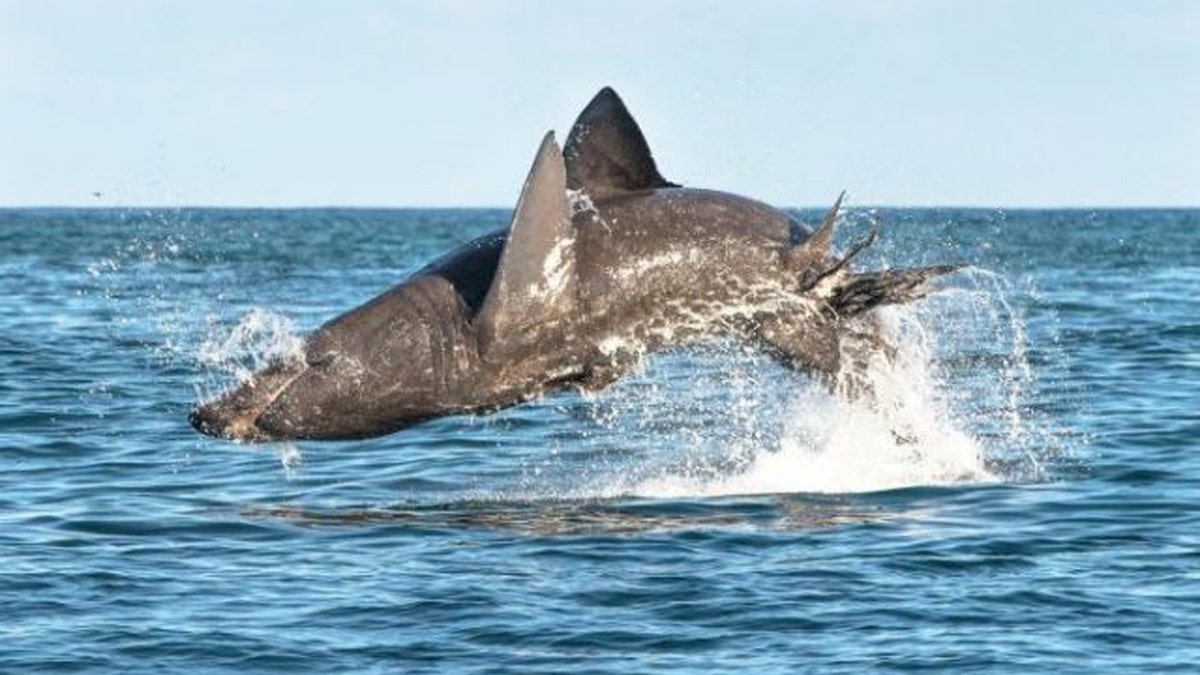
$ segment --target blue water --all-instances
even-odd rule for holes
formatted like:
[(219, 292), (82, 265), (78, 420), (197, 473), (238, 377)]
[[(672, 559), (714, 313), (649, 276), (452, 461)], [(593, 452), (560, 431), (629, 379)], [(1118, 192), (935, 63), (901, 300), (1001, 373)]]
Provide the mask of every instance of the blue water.
[(486, 418), (451, 418), (371, 441), (243, 446), (199, 436), (185, 423), (188, 407), (294, 343), (305, 330), (385, 289), (440, 251), (506, 222), (498, 210), (0, 210), (0, 672), (863, 672), (869, 670), (973, 672), (1198, 672), (1200, 641), (1200, 210), (859, 210), (850, 214), (846, 238), (877, 217), (886, 228), (867, 265), (962, 261), (971, 266), (918, 308), (891, 310), (885, 317), (904, 345), (904, 367), (878, 376), (896, 408), (885, 417), (831, 398), (820, 387), (732, 343), (652, 358), (637, 374), (600, 395), (560, 394)]

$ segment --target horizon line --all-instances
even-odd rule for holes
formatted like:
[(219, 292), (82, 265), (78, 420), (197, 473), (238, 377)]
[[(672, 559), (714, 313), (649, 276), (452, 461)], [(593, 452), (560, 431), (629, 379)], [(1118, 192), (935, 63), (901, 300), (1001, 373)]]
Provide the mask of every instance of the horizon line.
[[(474, 210), (513, 210), (513, 206), (485, 205), (411, 205), (381, 204), (377, 205), (345, 204), (248, 205), (228, 204), (69, 204), (0, 204), (0, 210), (208, 210), (425, 210), (429, 211)], [(848, 209), (938, 209), (1002, 211), (1011, 210), (1200, 210), (1200, 203), (1188, 205), (1178, 204), (1071, 204), (1044, 205), (914, 204), (862, 204), (846, 203), (843, 208)], [(828, 209), (828, 204), (807, 205), (772, 205), (780, 209)]]

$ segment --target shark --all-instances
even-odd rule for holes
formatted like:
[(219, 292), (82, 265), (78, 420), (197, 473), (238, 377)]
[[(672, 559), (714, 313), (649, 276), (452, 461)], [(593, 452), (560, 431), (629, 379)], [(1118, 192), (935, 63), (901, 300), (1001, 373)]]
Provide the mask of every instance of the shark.
[(273, 362), (239, 385), (193, 407), (189, 422), (202, 433), (246, 443), (292, 439), (355, 439), (390, 434), (431, 419), (450, 415), (485, 414), (569, 388), (601, 391), (638, 366), (646, 355), (714, 339), (749, 341), (794, 370), (843, 386), (849, 396), (868, 396), (864, 378), (838, 376), (861, 371), (869, 357), (890, 351), (873, 310), (881, 306), (915, 301), (933, 290), (930, 281), (957, 268), (953, 265), (863, 271), (851, 268), (851, 261), (876, 240), (876, 228), (839, 256), (832, 244), (844, 193), (816, 227), (808, 227), (786, 212), (742, 195), (678, 185), (662, 176), (640, 128), (617, 93), (606, 86), (583, 109), (561, 148), (552, 131), (542, 138), (507, 228), (482, 236), (436, 258), (392, 288), (320, 326), (306, 338), (300, 356)]

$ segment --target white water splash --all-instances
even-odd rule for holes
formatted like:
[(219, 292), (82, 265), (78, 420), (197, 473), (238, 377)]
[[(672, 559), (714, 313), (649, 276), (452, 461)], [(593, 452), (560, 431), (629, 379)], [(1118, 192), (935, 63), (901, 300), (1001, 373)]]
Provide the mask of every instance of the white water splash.
[(1053, 450), (1052, 433), (1028, 412), (1034, 374), (1028, 360), (1024, 321), (1009, 297), (1016, 292), (995, 274), (973, 270), (957, 275), (952, 286), (918, 305), (888, 308), (880, 312), (884, 332), (899, 350), (893, 359), (873, 358), (865, 375), (874, 394), (872, 403), (833, 395), (822, 385), (780, 368), (741, 345), (724, 344), (699, 355), (700, 363), (649, 365), (649, 371), (589, 402), (591, 417), (602, 427), (588, 439), (601, 458), (575, 470), (573, 485), (556, 496), (673, 498), (776, 493), (854, 493), (911, 487), (1043, 478), (1042, 455)]
[[(197, 400), (206, 401), (229, 389), (218, 384), (219, 379), (227, 383), (232, 375), (234, 384), (248, 381), (253, 374), (271, 363), (303, 358), (304, 340), (296, 332), (290, 318), (278, 313), (258, 308), (248, 311), (234, 326), (213, 326), (196, 351), (196, 359), (209, 375), (206, 386), (197, 386)], [(299, 445), (294, 442), (278, 442), (246, 447), (266, 449), (276, 454), (285, 477), (292, 479), (298, 475), (303, 458)]]
[(736, 447), (736, 453), (751, 456), (744, 468), (729, 475), (693, 474), (672, 471), (622, 487), (628, 493), (649, 498), (802, 492), (819, 493), (871, 492), (920, 485), (937, 485), (998, 480), (986, 467), (982, 446), (968, 433), (959, 427), (938, 396), (936, 379), (927, 371), (927, 355), (920, 342), (907, 342), (893, 362), (877, 357), (867, 370), (867, 379), (874, 392), (873, 401), (852, 400), (830, 393), (820, 384), (810, 383), (792, 389), (776, 434), (756, 448)]
[(299, 475), (299, 468), (303, 461), (303, 457), (298, 444), (290, 442), (280, 442), (271, 444), (279, 459), (280, 465), (286, 478), (293, 479)]
[(304, 340), (296, 332), (290, 319), (279, 313), (257, 308), (249, 311), (233, 327), (213, 327), (198, 349), (195, 357), (205, 369), (216, 374), (231, 375), (239, 382), (244, 382), (260, 369), (273, 362), (303, 358)]

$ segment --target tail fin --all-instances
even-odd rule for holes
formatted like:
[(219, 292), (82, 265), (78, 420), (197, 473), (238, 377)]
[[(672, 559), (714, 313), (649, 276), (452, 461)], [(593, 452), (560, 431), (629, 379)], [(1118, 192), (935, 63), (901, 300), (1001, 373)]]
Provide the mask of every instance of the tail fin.
[(829, 280), (834, 284), (830, 292), (820, 294), (826, 298), (825, 307), (835, 318), (850, 318), (882, 305), (904, 303), (924, 297), (931, 291), (926, 284), (931, 278), (960, 269), (956, 264), (918, 268), (884, 270), (873, 272), (849, 272), (849, 263), (876, 241), (879, 227), (873, 222), (867, 235), (850, 246), (849, 250), (840, 257), (833, 255), (832, 239), (845, 195), (844, 190), (824, 217), (822, 224), (810, 237), (786, 253), (785, 266), (798, 274), (801, 291), (811, 291), (824, 281)]
[(821, 376), (832, 384), (837, 384), (840, 373), (845, 373), (845, 391), (858, 398), (871, 390), (864, 373), (871, 355), (881, 351), (886, 357), (893, 351), (872, 317), (856, 318), (879, 306), (909, 302), (925, 296), (932, 290), (927, 284), (933, 278), (960, 269), (959, 264), (863, 272), (852, 271), (849, 264), (875, 241), (878, 231), (874, 223), (866, 236), (852, 245), (844, 255), (837, 257), (832, 250), (832, 239), (845, 193), (843, 192), (826, 215), (821, 226), (804, 241), (787, 252), (784, 259), (785, 269), (796, 275), (799, 291), (819, 301), (818, 310), (767, 317), (756, 327), (755, 336), (769, 351), (786, 364)]
[(931, 291), (927, 282), (936, 277), (958, 270), (961, 265), (942, 265), (920, 268), (892, 269), (870, 272), (849, 273), (846, 280), (835, 286), (827, 300), (827, 306), (838, 318), (850, 318), (882, 305), (903, 303), (922, 298)]
[(869, 272), (849, 272), (839, 279), (825, 300), (824, 310), (835, 318), (829, 323), (838, 327), (838, 371), (831, 380), (835, 391), (850, 400), (862, 400), (876, 408), (880, 405), (871, 374), (872, 361), (881, 356), (886, 362), (894, 362), (898, 349), (890, 340), (878, 317), (866, 312), (884, 305), (905, 303), (922, 298), (933, 290), (928, 282), (934, 278), (960, 269), (962, 265), (941, 265), (920, 268), (892, 269)]
[(819, 311), (766, 317), (757, 326), (755, 336), (768, 351), (789, 366), (823, 376), (831, 383), (836, 382), (839, 371), (845, 368), (853, 391), (865, 391), (869, 389), (862, 374), (872, 352), (881, 350), (888, 357), (895, 349), (890, 347), (871, 316), (865, 316), (866, 322), (852, 320), (881, 305), (902, 303), (921, 298), (930, 291), (927, 282), (937, 276), (957, 270), (960, 266), (946, 265), (933, 267), (887, 270), (875, 272), (849, 273), (833, 288)]

